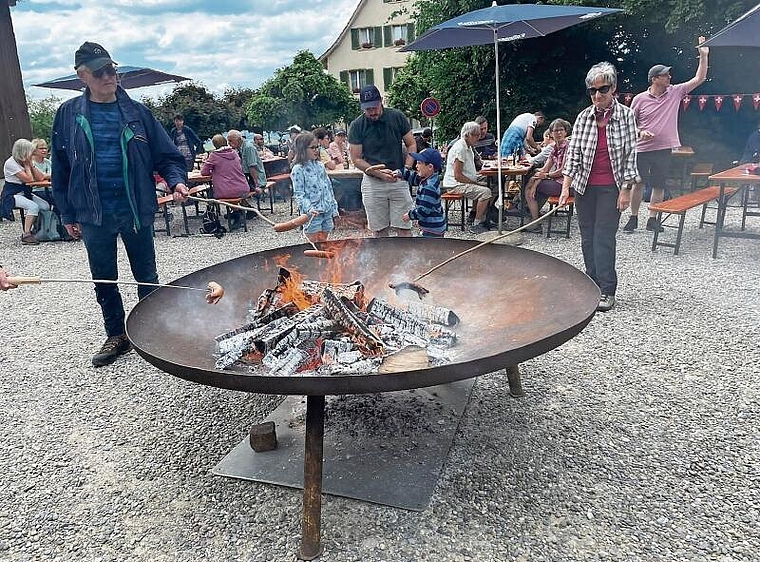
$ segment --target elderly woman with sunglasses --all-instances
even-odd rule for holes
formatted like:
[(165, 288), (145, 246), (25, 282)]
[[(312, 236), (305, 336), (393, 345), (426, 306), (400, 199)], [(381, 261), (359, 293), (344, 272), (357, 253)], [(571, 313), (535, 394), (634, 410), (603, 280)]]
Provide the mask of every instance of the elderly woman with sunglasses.
[(39, 243), (31, 231), (40, 210), (49, 210), (50, 206), (47, 202), (38, 196), (33, 194), (32, 188), (26, 184), (43, 179), (42, 173), (32, 165), (33, 144), (28, 139), (17, 139), (13, 145), (11, 157), (5, 161), (3, 169), (5, 184), (0, 195), (0, 217), (13, 220), (13, 208), (17, 207), (26, 211), (23, 228), (24, 232), (21, 238), (21, 243), (34, 245)]
[(592, 104), (578, 115), (574, 124), (562, 173), (564, 177), (559, 203), (562, 207), (569, 197), (571, 187), (575, 192), (575, 203), (581, 235), (581, 242), (586, 272), (600, 288), (601, 298), (597, 310), (608, 311), (615, 305), (617, 275), (615, 270), (616, 250), (616, 237), (621, 212), (629, 206), (632, 188), (637, 176), (636, 149), (637, 132), (633, 111), (616, 100), (617, 75), (614, 66), (606, 61), (590, 67), (585, 82)]

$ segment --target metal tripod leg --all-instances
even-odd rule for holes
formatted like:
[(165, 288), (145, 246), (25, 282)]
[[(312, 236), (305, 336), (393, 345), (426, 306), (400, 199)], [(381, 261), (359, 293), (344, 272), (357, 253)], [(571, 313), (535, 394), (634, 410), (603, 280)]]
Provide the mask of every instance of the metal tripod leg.
[(307, 396), (306, 427), (304, 463), (303, 510), (302, 519), (302, 534), (301, 543), (297, 556), (301, 560), (312, 560), (319, 557), (323, 552), (321, 544), (321, 508), (323, 453), (325, 396)]

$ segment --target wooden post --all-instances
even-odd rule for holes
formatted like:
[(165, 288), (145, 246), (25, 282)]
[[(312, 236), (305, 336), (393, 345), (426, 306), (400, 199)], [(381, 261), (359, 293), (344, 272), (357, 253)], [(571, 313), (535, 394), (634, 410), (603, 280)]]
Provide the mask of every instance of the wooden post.
[(15, 38), (10, 13), (10, 6), (15, 6), (16, 0), (0, 0), (0, 85), (0, 144), (0, 155), (10, 156), (13, 143), (20, 138), (26, 138), (31, 140), (32, 135), (31, 128)]

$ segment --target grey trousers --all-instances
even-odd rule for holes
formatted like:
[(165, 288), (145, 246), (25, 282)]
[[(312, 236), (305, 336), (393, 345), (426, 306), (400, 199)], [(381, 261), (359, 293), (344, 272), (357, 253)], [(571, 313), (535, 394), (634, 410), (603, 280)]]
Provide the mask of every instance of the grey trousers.
[(621, 214), (617, 209), (618, 189), (614, 184), (607, 186), (587, 186), (583, 195), (575, 194), (575, 204), (581, 236), (582, 251), (587, 275), (598, 285), (602, 294), (614, 296), (616, 292), (617, 282), (617, 276), (615, 268), (616, 254), (616, 235)]

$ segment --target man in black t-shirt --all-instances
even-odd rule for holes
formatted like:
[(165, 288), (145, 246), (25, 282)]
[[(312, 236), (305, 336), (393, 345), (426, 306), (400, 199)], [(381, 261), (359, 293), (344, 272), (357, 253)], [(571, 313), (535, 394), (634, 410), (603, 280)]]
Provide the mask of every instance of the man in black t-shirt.
[[(412, 166), (413, 160), (408, 153), (415, 151), (415, 141), (408, 119), (401, 111), (383, 106), (379, 90), (373, 85), (367, 85), (360, 90), (360, 101), (363, 114), (351, 123), (348, 135), (351, 159), (356, 167), (365, 172), (361, 183), (362, 199), (367, 214), (368, 226), (376, 237), (388, 236), (393, 227), (399, 236), (411, 236), (411, 224), (402, 220), (402, 216), (412, 207), (412, 200), (407, 182), (395, 177), (394, 170)], [(408, 156), (404, 156), (402, 141), (406, 146)], [(376, 164), (385, 165), (383, 169), (373, 169)]]

